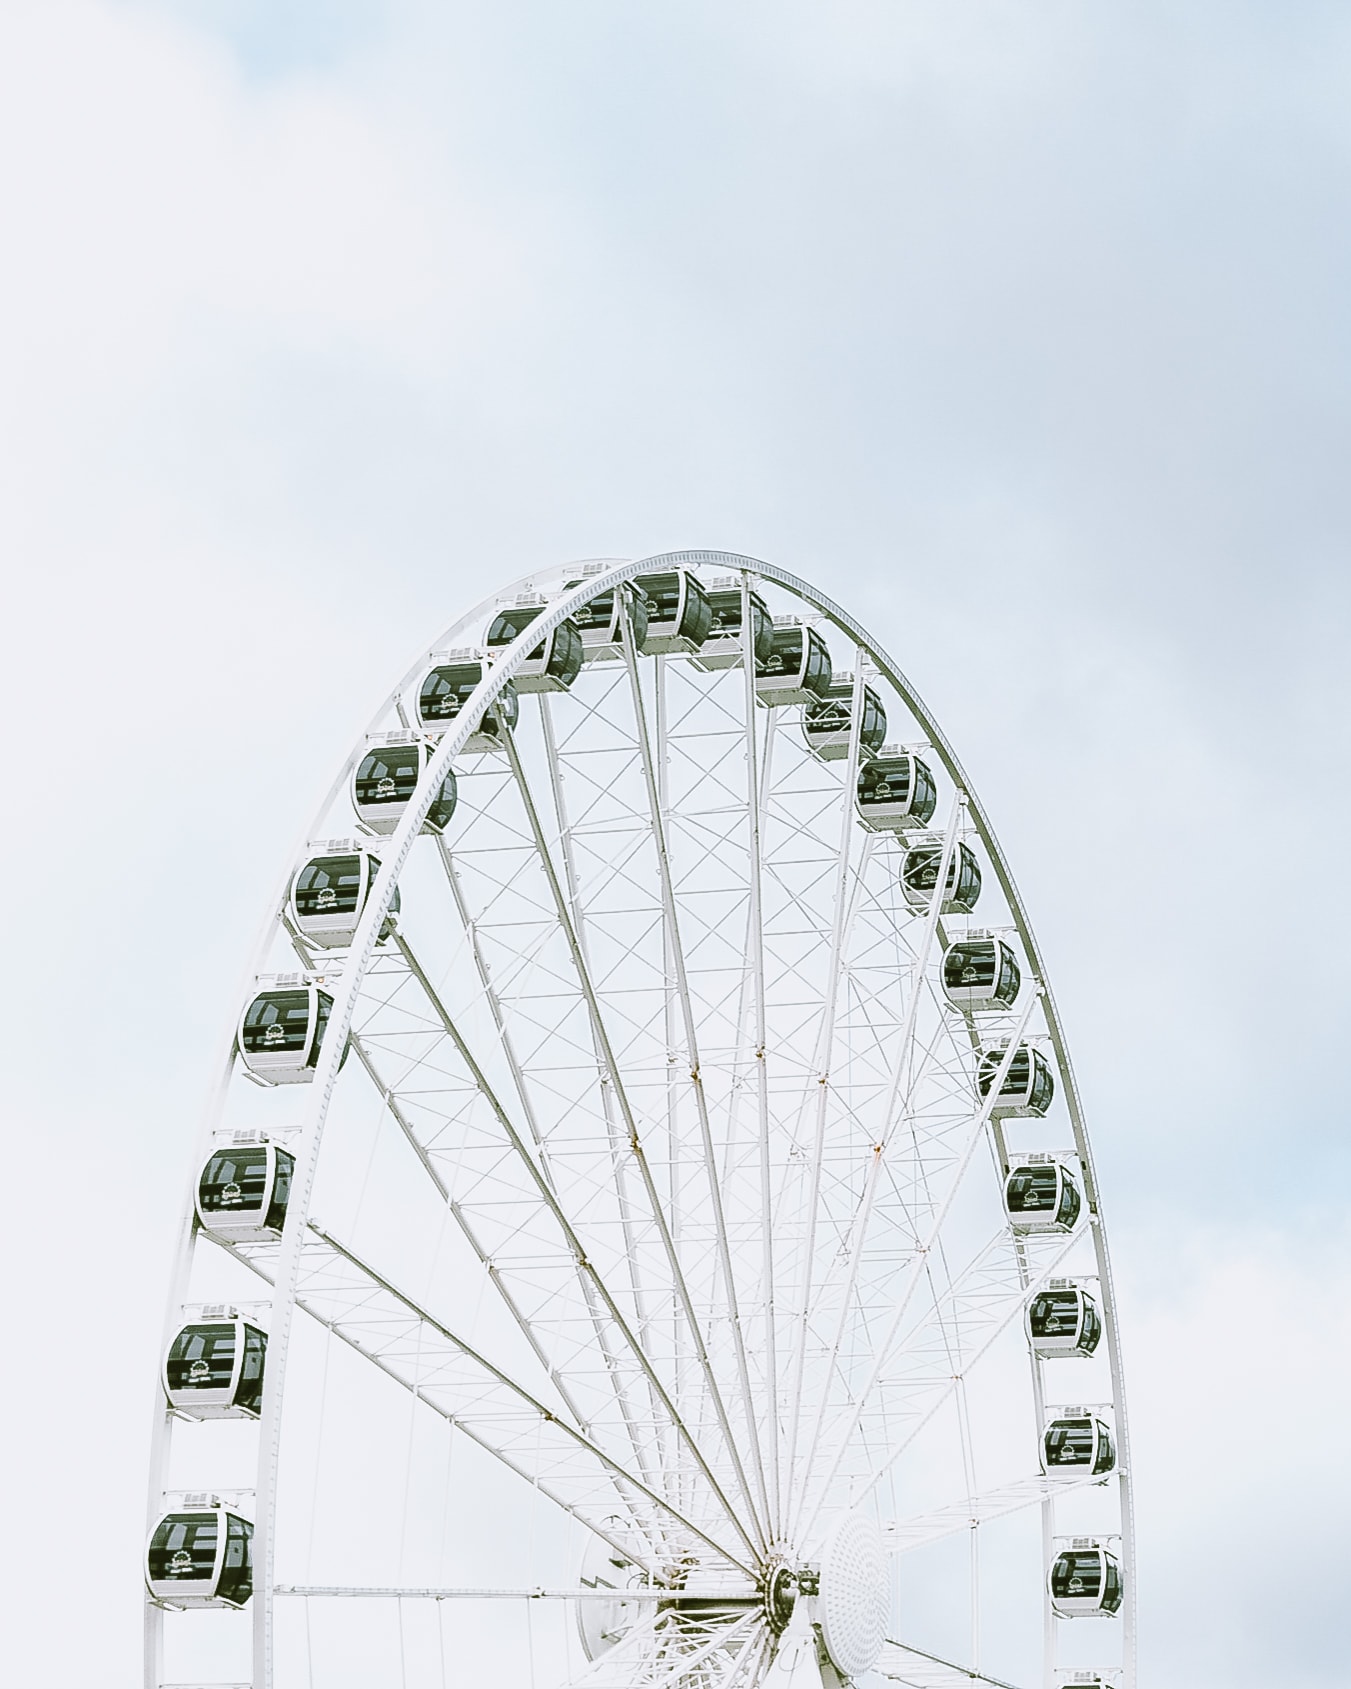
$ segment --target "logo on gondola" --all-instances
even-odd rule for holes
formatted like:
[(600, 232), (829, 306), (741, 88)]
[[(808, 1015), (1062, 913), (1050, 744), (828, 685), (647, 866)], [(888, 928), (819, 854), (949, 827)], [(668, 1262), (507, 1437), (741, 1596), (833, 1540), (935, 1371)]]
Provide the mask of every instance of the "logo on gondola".
[(332, 888), (324, 888), (318, 893), (317, 904), (320, 909), (333, 907), (337, 901), (336, 891)]
[(380, 799), (393, 798), (396, 794), (396, 785), (393, 777), (385, 776), (376, 783), (375, 796)]
[(286, 1035), (284, 1026), (279, 1021), (271, 1024), (265, 1030), (263, 1039), (264, 1045), (279, 1045), (283, 1043)]
[(242, 1200), (242, 1190), (238, 1183), (231, 1182), (222, 1187), (220, 1199), (222, 1206), (239, 1204)]
[(188, 1382), (195, 1384), (209, 1381), (211, 1370), (209, 1364), (203, 1359), (199, 1359), (193, 1361), (189, 1369)]
[(182, 1576), (192, 1572), (193, 1568), (192, 1556), (186, 1551), (181, 1549), (172, 1554), (169, 1564), (168, 1571), (170, 1576)]

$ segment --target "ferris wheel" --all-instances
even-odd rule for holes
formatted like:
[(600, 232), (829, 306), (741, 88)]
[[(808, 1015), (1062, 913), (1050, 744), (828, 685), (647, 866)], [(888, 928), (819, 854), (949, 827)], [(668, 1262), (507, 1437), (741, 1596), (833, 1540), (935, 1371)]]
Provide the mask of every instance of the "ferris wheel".
[(470, 1671), (521, 1689), (838, 1689), (842, 1684), (1134, 1687), (1134, 1579), (1129, 1461), (1117, 1324), (1101, 1204), (1077, 1089), (1039, 953), (1001, 850), (951, 748), (900, 669), (853, 617), (804, 580), (747, 556), (694, 551), (544, 570), (479, 605), (418, 656), (336, 778), (268, 913), (189, 1179), (157, 1388), (145, 1564), (147, 1688), (436, 1689)]

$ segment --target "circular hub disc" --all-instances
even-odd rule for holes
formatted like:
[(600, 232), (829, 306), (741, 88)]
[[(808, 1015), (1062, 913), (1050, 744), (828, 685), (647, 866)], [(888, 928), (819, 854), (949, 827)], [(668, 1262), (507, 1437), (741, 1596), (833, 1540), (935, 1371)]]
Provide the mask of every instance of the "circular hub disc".
[(872, 1668), (881, 1652), (890, 1603), (887, 1558), (878, 1528), (872, 1520), (856, 1513), (844, 1517), (830, 1533), (822, 1553), (819, 1598), (819, 1615), (824, 1642), (831, 1660), (842, 1674), (853, 1677)]

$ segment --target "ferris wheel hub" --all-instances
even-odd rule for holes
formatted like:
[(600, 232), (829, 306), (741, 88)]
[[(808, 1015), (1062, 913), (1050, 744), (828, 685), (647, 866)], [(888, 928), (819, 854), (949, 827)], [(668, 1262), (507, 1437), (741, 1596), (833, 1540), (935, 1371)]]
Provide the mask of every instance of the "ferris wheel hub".
[(773, 1634), (780, 1635), (788, 1626), (804, 1582), (801, 1572), (786, 1558), (775, 1554), (768, 1562), (762, 1582), (764, 1605), (766, 1620)]

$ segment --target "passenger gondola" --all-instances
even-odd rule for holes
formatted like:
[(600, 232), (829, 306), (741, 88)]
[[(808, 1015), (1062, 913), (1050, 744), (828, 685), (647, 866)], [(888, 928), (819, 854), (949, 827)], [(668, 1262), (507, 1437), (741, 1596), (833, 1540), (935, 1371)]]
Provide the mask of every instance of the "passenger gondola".
[(255, 1133), (239, 1133), (214, 1148), (199, 1177), (196, 1196), (196, 1214), (202, 1228), (229, 1242), (257, 1241), (280, 1236), (286, 1215), (295, 1159), (289, 1151)]
[(756, 699), (767, 707), (819, 702), (827, 697), (832, 679), (831, 657), (824, 640), (814, 627), (809, 627), (793, 616), (778, 616), (773, 619), (772, 641), (768, 654), (757, 662), (755, 684)]
[[(624, 650), (622, 629), (625, 613), (630, 618), (635, 651), (643, 652), (648, 635), (649, 607), (647, 597), (628, 583), (622, 583), (603, 592), (573, 612), (571, 618), (578, 630), (582, 644), (583, 663), (622, 659)], [(566, 583), (568, 589), (581, 585), (582, 581), (574, 580)]]
[(151, 1533), (146, 1556), (146, 1584), (153, 1600), (177, 1609), (242, 1608), (252, 1596), (252, 1523), (211, 1496), (201, 1505), (186, 1503), (182, 1509), (164, 1514)]
[(1029, 1301), (1025, 1322), (1029, 1342), (1035, 1353), (1042, 1358), (1089, 1357), (1095, 1352), (1102, 1334), (1102, 1318), (1096, 1302), (1089, 1292), (1067, 1280), (1053, 1279)]
[[(804, 738), (809, 748), (824, 760), (840, 760), (848, 755), (853, 714), (854, 676), (846, 671), (833, 677), (825, 698), (805, 705), (802, 721)], [(881, 746), (886, 734), (886, 714), (880, 699), (872, 687), (865, 684), (862, 688), (862, 705), (858, 744), (860, 757), (869, 758)]]
[(1069, 1232), (1077, 1223), (1082, 1209), (1082, 1201), (1077, 1181), (1068, 1167), (1053, 1155), (1035, 1154), (1023, 1157), (1012, 1167), (1005, 1184), (1005, 1207), (1012, 1227), (1019, 1232)]
[[(691, 660), (706, 672), (736, 667), (741, 664), (744, 654), (743, 625), (743, 589), (735, 579), (720, 578), (709, 583), (708, 594), (712, 620), (709, 635)], [(747, 589), (744, 602), (749, 604), (753, 658), (757, 665), (770, 656), (774, 634), (773, 622), (764, 600), (755, 591)]]
[[(381, 867), (380, 860), (360, 844), (337, 840), (328, 851), (311, 857), (293, 877), (289, 898), (291, 923), (309, 943), (327, 949), (349, 946)], [(395, 928), (400, 907), (400, 894), (396, 885), (379, 937), (382, 942)]]
[(265, 990), (257, 994), (246, 1007), (241, 1018), (237, 1042), (241, 1058), (252, 1077), (268, 1085), (308, 1083), (314, 1076), (333, 998), (312, 981), (299, 976), (282, 976), (287, 982), (286, 988)]
[(1066, 1549), (1058, 1554), (1051, 1568), (1048, 1580), (1053, 1611), (1061, 1618), (1112, 1616), (1121, 1608), (1124, 1594), (1121, 1566), (1115, 1555), (1092, 1538), (1073, 1538)]
[(709, 634), (713, 618), (707, 591), (699, 580), (686, 570), (639, 575), (634, 583), (636, 589), (647, 600), (647, 629), (638, 649), (647, 654), (689, 654), (699, 651)]
[[(472, 650), (450, 651), (423, 677), (418, 693), (418, 717), (423, 727), (430, 733), (439, 735), (451, 726), (488, 671), (489, 663), (486, 654)], [(505, 731), (515, 730), (519, 714), (519, 702), (515, 682), (506, 681), (496, 699), (485, 711), (463, 746), (466, 752), (502, 751)]]
[(927, 826), (933, 816), (937, 799), (936, 785), (929, 767), (918, 755), (895, 746), (883, 746), (876, 756), (861, 767), (857, 781), (857, 805), (863, 825), (873, 831), (902, 832)]
[[(581, 636), (574, 622), (566, 618), (532, 650), (514, 675), (514, 683), (519, 693), (565, 691), (572, 685), (582, 667), (583, 651)], [(531, 594), (517, 599), (514, 605), (499, 610), (490, 624), (485, 641), (489, 650), (497, 650), (508, 645), (544, 612), (545, 602), (541, 595)]]
[[(942, 842), (927, 842), (909, 847), (902, 858), (900, 873), (902, 891), (908, 905), (917, 912), (928, 911), (936, 885), (943, 855)], [(974, 908), (981, 892), (981, 872), (975, 855), (964, 842), (958, 841), (950, 857), (941, 914), (969, 914)]]
[(261, 1407), (267, 1336), (260, 1328), (227, 1309), (228, 1316), (185, 1325), (171, 1343), (164, 1363), (164, 1386), (169, 1405), (179, 1414), (192, 1419), (257, 1418)]
[(1041, 1457), (1043, 1468), (1049, 1475), (1098, 1476), (1110, 1472), (1114, 1468), (1116, 1457), (1111, 1428), (1097, 1415), (1087, 1411), (1071, 1410), (1050, 1421), (1043, 1432)]
[(969, 936), (953, 942), (945, 952), (942, 964), (942, 985), (948, 1001), (964, 1011), (1005, 1011), (1015, 1003), (1021, 988), (1021, 974), (1015, 953), (1002, 938), (991, 936)]
[[(397, 828), (435, 751), (426, 738), (411, 739), (406, 734), (392, 733), (369, 739), (367, 751), (352, 775), (352, 801), (360, 824), (373, 833), (391, 835)], [(448, 770), (423, 824), (423, 832), (440, 833), (453, 816), (457, 798), (454, 770)]]
[[(1048, 1063), (1040, 1050), (1021, 1044), (1012, 1057), (1002, 1084), (989, 1112), (992, 1116), (1015, 1117), (1040, 1117), (1045, 1115), (1054, 1097), (1055, 1083)], [(981, 1097), (987, 1098), (1006, 1054), (1007, 1045), (986, 1048), (980, 1059), (977, 1081)]]

